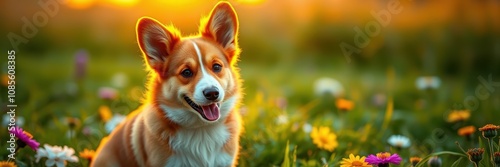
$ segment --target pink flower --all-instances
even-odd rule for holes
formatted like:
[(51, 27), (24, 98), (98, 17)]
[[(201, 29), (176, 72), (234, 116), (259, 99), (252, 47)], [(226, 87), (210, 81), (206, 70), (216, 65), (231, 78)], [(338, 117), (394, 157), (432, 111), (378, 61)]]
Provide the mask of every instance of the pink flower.
[(115, 99), (118, 95), (118, 93), (116, 89), (109, 87), (101, 87), (98, 92), (99, 96), (101, 99), (110, 100)]
[(32, 135), (21, 128), (20, 127), (16, 127), (9, 132), (13, 134), (19, 139), (15, 142), (18, 144), (19, 148), (22, 148), (26, 146), (26, 145), (36, 151), (39, 147), (40, 144), (35, 140), (34, 140)]
[(391, 154), (387, 152), (380, 152), (382, 153), (378, 153), (375, 155), (372, 154), (368, 156), (365, 160), (367, 162), (372, 165), (376, 165), (380, 167), (385, 166), (389, 166), (389, 163), (399, 165), (402, 160), (402, 158), (397, 154)]

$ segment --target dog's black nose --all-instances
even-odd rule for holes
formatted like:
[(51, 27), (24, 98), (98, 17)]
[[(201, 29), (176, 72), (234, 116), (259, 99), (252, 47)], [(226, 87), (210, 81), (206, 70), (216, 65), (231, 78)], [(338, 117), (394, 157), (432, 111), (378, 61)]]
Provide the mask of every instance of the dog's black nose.
[(219, 92), (217, 88), (215, 87), (210, 87), (212, 88), (208, 88), (204, 90), (203, 89), (203, 93), (206, 99), (209, 100), (213, 101), (217, 99), (219, 96)]

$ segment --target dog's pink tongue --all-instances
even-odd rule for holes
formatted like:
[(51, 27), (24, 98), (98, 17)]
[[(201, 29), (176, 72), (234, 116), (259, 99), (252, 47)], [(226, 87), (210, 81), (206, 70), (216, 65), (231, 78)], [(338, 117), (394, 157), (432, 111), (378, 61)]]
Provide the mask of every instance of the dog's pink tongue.
[(203, 106), (202, 105), (202, 109), (205, 116), (209, 121), (214, 121), (218, 119), (220, 115), (219, 108), (216, 104), (209, 104), (211, 105)]

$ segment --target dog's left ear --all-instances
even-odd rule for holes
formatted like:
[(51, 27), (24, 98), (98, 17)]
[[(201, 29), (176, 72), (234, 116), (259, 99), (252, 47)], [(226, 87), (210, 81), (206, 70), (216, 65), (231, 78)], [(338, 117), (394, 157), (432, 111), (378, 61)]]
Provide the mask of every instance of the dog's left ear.
[(231, 5), (227, 2), (219, 2), (212, 10), (209, 17), (208, 21), (205, 26), (206, 27), (201, 27), (201, 34), (206, 37), (214, 39), (218, 43), (230, 54), (231, 54), (229, 58), (231, 62), (231, 60), (239, 50), (237, 41), (238, 29), (238, 20), (237, 15), (235, 11)]

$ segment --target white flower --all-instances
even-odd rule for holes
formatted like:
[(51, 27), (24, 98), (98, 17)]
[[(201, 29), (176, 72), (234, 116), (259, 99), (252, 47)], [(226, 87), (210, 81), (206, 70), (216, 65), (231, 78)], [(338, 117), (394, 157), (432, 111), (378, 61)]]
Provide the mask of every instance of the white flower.
[(11, 115), (9, 114), (5, 114), (2, 119), (2, 125), (5, 126), (9, 126), (12, 120), (14, 122), (16, 126), (21, 127), (23, 126), (25, 121), (24, 117), (20, 116), (11, 117)]
[(288, 116), (284, 114), (280, 114), (276, 119), (276, 123), (280, 125), (283, 124), (285, 124), (289, 122)]
[(116, 88), (121, 88), (125, 87), (128, 83), (128, 79), (127, 75), (122, 72), (121, 72), (114, 74), (112, 77), (111, 81), (113, 86), (118, 87)]
[(78, 158), (74, 155), (75, 151), (73, 148), (70, 148), (66, 146), (62, 147), (58, 146), (51, 146), (45, 143), (44, 148), (39, 148), (35, 156), (37, 164), (39, 162), (41, 158), (47, 158), (46, 162), (45, 160), (45, 165), (48, 166), (53, 166), (62, 167), (66, 166), (67, 161), (68, 162), (78, 162)]
[(332, 78), (323, 77), (315, 81), (314, 88), (315, 94), (319, 96), (321, 96), (325, 94), (330, 94), (335, 97), (339, 97), (343, 95), (344, 93), (344, 89), (341, 83), (338, 81)]
[(108, 134), (112, 132), (115, 128), (117, 126), (122, 122), (125, 120), (126, 116), (124, 116), (120, 114), (115, 114), (110, 120), (105, 123), (105, 129)]
[(436, 89), (440, 87), (441, 81), (439, 77), (435, 76), (421, 76), (423, 77), (418, 77), (416, 81), (416, 87), (421, 90), (430, 89)]
[(388, 142), (391, 145), (395, 147), (404, 148), (406, 148), (410, 146), (411, 144), (410, 139), (407, 137), (400, 135), (393, 135), (389, 137)]
[(302, 126), (302, 130), (306, 133), (310, 133), (312, 130), (312, 125), (308, 124), (310, 123), (306, 123)]

